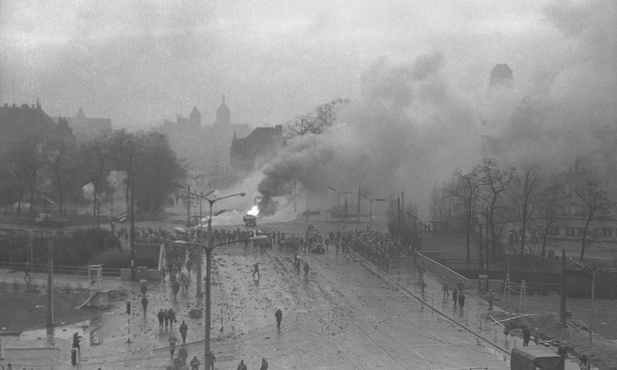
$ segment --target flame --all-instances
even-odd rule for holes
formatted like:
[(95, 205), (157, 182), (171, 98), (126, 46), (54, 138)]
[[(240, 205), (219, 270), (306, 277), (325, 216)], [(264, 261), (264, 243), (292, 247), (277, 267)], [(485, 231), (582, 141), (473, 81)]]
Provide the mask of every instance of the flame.
[(259, 214), (259, 209), (257, 205), (254, 205), (247, 213), (247, 215), (256, 216)]

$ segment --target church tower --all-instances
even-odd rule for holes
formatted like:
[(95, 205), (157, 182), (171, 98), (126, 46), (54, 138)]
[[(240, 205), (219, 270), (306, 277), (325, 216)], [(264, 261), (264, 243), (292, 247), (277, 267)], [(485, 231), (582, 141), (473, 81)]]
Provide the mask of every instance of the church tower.
[(196, 107), (194, 107), (190, 114), (189, 119), (190, 125), (194, 127), (200, 127), (201, 125), (201, 115), (199, 111), (198, 111)]
[(223, 94), (222, 98), (222, 102), (218, 109), (217, 108), (215, 126), (221, 126), (228, 127), (232, 124), (231, 123), (230, 111), (228, 107), (225, 103), (225, 98)]

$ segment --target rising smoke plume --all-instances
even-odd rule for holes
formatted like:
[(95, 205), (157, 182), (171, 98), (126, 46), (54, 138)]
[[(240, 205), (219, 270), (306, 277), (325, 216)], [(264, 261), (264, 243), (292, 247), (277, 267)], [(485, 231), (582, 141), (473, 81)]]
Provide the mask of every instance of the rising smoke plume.
[[(382, 197), (402, 191), (416, 204), (425, 208), (432, 183), (448, 179), (456, 168), (465, 169), (479, 162), (483, 155), (489, 155), (504, 164), (517, 166), (523, 163), (537, 162), (555, 170), (562, 170), (573, 160), (598, 148), (601, 129), (617, 123), (614, 103), (617, 99), (617, 52), (615, 37), (616, 3), (608, 1), (593, 1), (585, 3), (557, 2), (545, 8), (545, 16), (560, 33), (570, 48), (556, 52), (553, 60), (542, 60), (525, 76), (514, 68), (514, 90), (486, 96), (480, 104), (473, 96), (456, 90), (444, 70), (448, 62), (442, 53), (434, 52), (420, 57), (408, 64), (394, 64), (383, 58), (372, 65), (363, 75), (361, 93), (347, 108), (338, 123), (321, 135), (306, 135), (291, 139), (275, 161), (266, 166), (258, 189), (264, 196), (263, 208), (273, 212), (272, 199), (290, 197), (294, 181), (315, 198), (331, 206), (334, 195), (328, 189), (328, 184), (340, 191), (357, 191), (359, 182), (364, 193), (372, 197)], [(480, 78), (488, 83), (490, 69)]]

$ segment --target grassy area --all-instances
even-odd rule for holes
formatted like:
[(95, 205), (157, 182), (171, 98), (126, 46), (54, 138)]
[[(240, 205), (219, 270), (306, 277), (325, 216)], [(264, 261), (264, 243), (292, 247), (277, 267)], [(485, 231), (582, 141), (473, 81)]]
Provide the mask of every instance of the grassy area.
[[(519, 307), (519, 296), (512, 296), (505, 302), (500, 300), (495, 302), (495, 306), (507, 312), (505, 313), (492, 312), (493, 317), (498, 320), (523, 315), (530, 315), (513, 321), (514, 327), (520, 327), (527, 324), (531, 329), (539, 327), (542, 338), (555, 340), (565, 345), (571, 353), (576, 354), (586, 353), (595, 365), (601, 370), (610, 369), (617, 369), (617, 346), (613, 340), (617, 340), (617, 306), (615, 300), (603, 299), (596, 299), (594, 303), (594, 315), (590, 311), (590, 299), (580, 298), (567, 298), (566, 309), (571, 315), (568, 319), (568, 327), (564, 328), (559, 322), (560, 302), (560, 296), (527, 295), (526, 300), (526, 306)], [(466, 254), (465, 234), (436, 237), (428, 234), (424, 239), (424, 250), (431, 251), (442, 251), (442, 258), (457, 259), (464, 259)], [(470, 243), (470, 254), (474, 259), (478, 252), (476, 241), (473, 237)], [(590, 348), (588, 326), (591, 322), (594, 334), (593, 348)], [(498, 299), (503, 297), (497, 292)]]
[[(0, 296), (0, 328), (4, 331), (14, 331), (18, 332), (30, 329), (43, 327), (46, 325), (47, 305), (47, 299), (46, 295), (38, 293), (14, 292), (1, 291)], [(88, 308), (76, 309), (76, 307), (85, 301), (88, 297), (88, 292), (67, 293), (56, 293), (54, 303), (54, 321), (57, 326), (63, 323), (68, 324), (80, 322), (85, 320), (97, 318), (108, 310), (101, 308)]]

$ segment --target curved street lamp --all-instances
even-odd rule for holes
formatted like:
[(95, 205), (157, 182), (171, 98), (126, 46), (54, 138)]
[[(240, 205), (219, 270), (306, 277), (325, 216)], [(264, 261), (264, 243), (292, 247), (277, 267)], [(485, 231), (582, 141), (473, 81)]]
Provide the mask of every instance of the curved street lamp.
[(378, 201), (383, 202), (387, 201), (387, 199), (381, 198), (370, 198), (365, 195), (361, 193), (358, 194), (360, 195), (369, 201), (369, 230), (372, 230), (372, 204), (374, 201)]
[[(205, 197), (213, 192), (213, 190), (205, 195), (195, 193), (187, 192), (187, 196), (194, 196), (200, 198), (200, 236), (201, 234), (201, 220), (202, 216), (201, 213), (201, 199), (208, 201), (210, 208), (209, 207), (208, 230), (208, 245), (212, 245), (211, 221), (213, 216), (212, 213), (212, 207), (214, 203), (220, 200), (236, 196), (240, 196), (244, 197), (246, 193), (237, 193), (228, 195), (214, 199), (210, 199)], [(197, 265), (196, 278), (199, 283), (202, 279), (202, 261), (203, 257), (200, 248), (199, 250), (198, 263)], [(196, 297), (200, 297), (203, 295), (201, 285), (201, 284), (197, 284), (196, 291)]]
[[(205, 336), (204, 340), (205, 358), (205, 365), (207, 369), (209, 367), (211, 355), (210, 346), (211, 318), (211, 254), (214, 249), (220, 246), (235, 243), (241, 243), (247, 241), (253, 241), (264, 240), (269, 237), (265, 235), (259, 235), (250, 238), (226, 242), (220, 243), (213, 246), (210, 242), (206, 246), (202, 241), (197, 239), (193, 241), (178, 240), (174, 241), (174, 244), (179, 245), (194, 245), (200, 247), (200, 251), (202, 250), (206, 252), (206, 275), (205, 282), (206, 286), (205, 303)], [(188, 233), (182, 228), (177, 227), (173, 230), (182, 234), (188, 235)], [(197, 285), (201, 286), (201, 281), (197, 280)], [(209, 237), (209, 242), (212, 240)]]
[(617, 272), (617, 268), (604, 267), (594, 268), (587, 264), (577, 259), (570, 257), (571, 261), (579, 266), (589, 270), (592, 275), (591, 305), (590, 309), (592, 317), (589, 322), (589, 338), (590, 348), (589, 353), (591, 353), (592, 343), (593, 343), (592, 338), (593, 340), (592, 333), (592, 321), (594, 313), (595, 284), (595, 278), (597, 273), (602, 270), (610, 272)]

